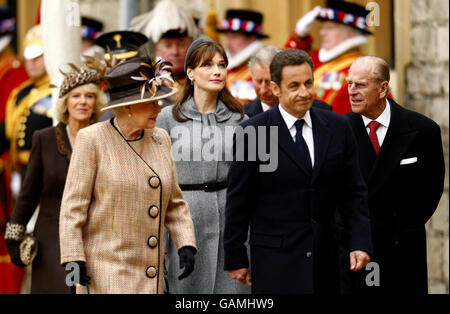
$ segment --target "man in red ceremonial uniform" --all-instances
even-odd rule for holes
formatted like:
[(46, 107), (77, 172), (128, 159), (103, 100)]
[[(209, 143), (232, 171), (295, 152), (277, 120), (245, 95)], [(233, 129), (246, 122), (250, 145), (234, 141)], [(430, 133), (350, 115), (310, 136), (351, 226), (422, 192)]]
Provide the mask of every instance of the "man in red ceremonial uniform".
[(355, 59), (363, 55), (358, 48), (362, 45), (368, 42), (366, 36), (372, 33), (368, 31), (366, 21), (367, 17), (370, 12), (363, 7), (356, 4), (347, 2), (340, 0), (328, 0), (326, 9), (318, 6), (301, 18), (297, 23), (295, 31), (291, 36), (286, 44), (286, 48), (295, 48), (302, 49), (307, 51), (311, 51), (312, 38), (309, 33), (316, 19), (323, 21), (323, 23), (320, 33), (322, 40), (320, 49), (312, 52), (311, 55), (314, 65), (314, 81), (316, 98), (325, 102), (331, 105), (334, 112), (343, 114), (351, 112), (346, 80), (350, 66)]
[(228, 10), (226, 13), (226, 19), (222, 21), (221, 26), (217, 31), (226, 34), (226, 48), (228, 59), (228, 65), (227, 86), (234, 97), (238, 98), (244, 105), (257, 97), (253, 86), (252, 77), (248, 64), (250, 57), (264, 46), (262, 40), (268, 37), (262, 30), (263, 15), (258, 12), (246, 10)]
[[(0, 7), (0, 122), (5, 121), (5, 110), (8, 97), (13, 89), (18, 86), (28, 78), (26, 71), (15, 54), (11, 45), (16, 27), (16, 21), (7, 7)], [(10, 174), (7, 170), (6, 163), (8, 159), (8, 153), (6, 152), (0, 157), (0, 294), (11, 293), (19, 293), (23, 275), (23, 269), (16, 266), (11, 263), (4, 239), (4, 235), (6, 222), (10, 216), (12, 208), (10, 200), (10, 188), (9, 190)]]

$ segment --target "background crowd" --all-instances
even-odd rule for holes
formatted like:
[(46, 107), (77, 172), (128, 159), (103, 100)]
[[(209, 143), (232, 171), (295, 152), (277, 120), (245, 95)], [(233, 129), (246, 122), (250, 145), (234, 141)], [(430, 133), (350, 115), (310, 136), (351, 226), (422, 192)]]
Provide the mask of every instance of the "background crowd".
[[(34, 234), (39, 244), (32, 266), (31, 293), (69, 293), (64, 266), (73, 261), (82, 269), (83, 286), (92, 278), (91, 291), (99, 293), (281, 293), (346, 293), (369, 294), (404, 292), (428, 293), (425, 225), (436, 209), (443, 191), (445, 167), (440, 128), (433, 121), (398, 105), (389, 87), (389, 65), (380, 58), (364, 58), (361, 48), (372, 34), (365, 20), (370, 12), (362, 6), (346, 1), (327, 1), (325, 7), (316, 7), (298, 20), (284, 47), (264, 46), (264, 16), (255, 10), (230, 9), (213, 29), (203, 29), (196, 12), (171, 0), (159, 0), (152, 11), (133, 18), (128, 29), (102, 33), (103, 22), (80, 16), (78, 62), (57, 64), (63, 78), (52, 75), (46, 54), (56, 55), (44, 42), (46, 28), (38, 23), (28, 31), (23, 44), (23, 63), (14, 53), (15, 17), (9, 8), (1, 7), (1, 120), (0, 135), (2, 158), (2, 227), (1, 252), (2, 292), (19, 293), (26, 265), (20, 247), (35, 209), (39, 208)], [(170, 130), (181, 125), (191, 130), (243, 125), (278, 125), (284, 118), (292, 144), (279, 148), (292, 154), (293, 144), (306, 143), (298, 149), (310, 157), (295, 164), (308, 167), (306, 181), (288, 187), (282, 183), (302, 178), (280, 154), (281, 166), (272, 177), (254, 173), (258, 163), (233, 163), (222, 158), (212, 161), (173, 160), (167, 153), (178, 138)], [(368, 290), (362, 269), (369, 260), (379, 263), (384, 278), (380, 287)], [(315, 50), (310, 31), (320, 21), (320, 48)], [(327, 155), (322, 156), (330, 133), (336, 137)], [(194, 156), (201, 147), (188, 140), (189, 156)], [(131, 154), (141, 166), (122, 167)], [(234, 142), (223, 137), (217, 145), (229, 149)], [(303, 120), (301, 126), (290, 124), (288, 116)], [(223, 32), (223, 46), (211, 39)], [(327, 162), (319, 175), (315, 174), (324, 158)], [(142, 239), (144, 245), (134, 245), (132, 239)], [(285, 67), (298, 69), (291, 77)], [(113, 240), (108, 241), (111, 232), (119, 232)], [(300, 84), (293, 90), (289, 80)], [(147, 131), (156, 127), (168, 132)], [(157, 64), (161, 58), (170, 64)], [(173, 194), (162, 193), (167, 187)], [(143, 197), (149, 186), (151, 193)]]

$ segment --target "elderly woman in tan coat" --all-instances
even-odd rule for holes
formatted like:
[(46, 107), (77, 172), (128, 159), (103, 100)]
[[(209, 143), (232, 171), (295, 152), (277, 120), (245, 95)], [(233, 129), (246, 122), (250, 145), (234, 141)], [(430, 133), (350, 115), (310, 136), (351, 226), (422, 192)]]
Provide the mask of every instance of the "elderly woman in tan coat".
[(136, 58), (119, 64), (106, 74), (105, 79), (108, 86), (109, 104), (104, 109), (113, 109), (116, 117), (81, 130), (78, 134), (68, 173), (61, 207), (60, 228), (61, 263), (70, 272), (67, 281), (71, 278), (80, 283), (77, 287), (77, 293), (85, 293), (88, 286), (91, 293), (162, 293), (164, 289), (163, 268), (164, 253), (163, 248), (163, 227), (168, 230), (178, 250), (180, 263), (184, 270), (179, 279), (186, 277), (193, 271), (196, 248), (194, 229), (188, 205), (183, 199), (177, 180), (176, 168), (171, 155), (171, 143), (167, 132), (154, 126), (160, 110), (158, 100), (172, 95), (176, 92), (171, 86), (173, 81), (163, 62), (154, 65), (147, 59)]

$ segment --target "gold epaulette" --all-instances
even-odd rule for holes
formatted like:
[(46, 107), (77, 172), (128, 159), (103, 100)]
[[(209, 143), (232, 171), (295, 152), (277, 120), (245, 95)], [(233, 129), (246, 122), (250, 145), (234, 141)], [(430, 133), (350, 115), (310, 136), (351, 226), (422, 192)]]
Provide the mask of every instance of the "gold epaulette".
[[(23, 164), (27, 164), (29, 159), (29, 153), (20, 153), (17, 142), (21, 133), (25, 132), (25, 130), (21, 129), (26, 121), (32, 107), (36, 102), (43, 98), (51, 95), (52, 89), (49, 87), (50, 83), (50, 79), (47, 74), (45, 75), (37, 81), (29, 80), (26, 81), (13, 90), (7, 102), (5, 121), (5, 130), (6, 136), (10, 141), (10, 156), (13, 167), (19, 162)], [(32, 84), (34, 85), (33, 89), (18, 103), (16, 103), (18, 95), (21, 90), (30, 86)]]
[(11, 263), (11, 262), (9, 254), (4, 254), (6, 255), (0, 255), (0, 263)]
[(0, 78), (8, 71), (12, 68), (14, 69), (19, 67), (21, 64), (20, 62), (15, 55), (11, 54), (7, 55), (6, 55), (1, 58), (0, 59)]
[(17, 154), (17, 161), (22, 164), (28, 164), (30, 157), (30, 150), (19, 150)]
[(18, 95), (20, 91), (29, 86), (33, 84), (33, 80), (32, 79), (28, 79), (12, 90), (9, 96), (6, 104), (5, 121), (5, 130), (6, 136), (9, 140), (10, 139), (14, 125), (16, 121), (13, 117), (15, 111), (17, 106), (16, 102)]

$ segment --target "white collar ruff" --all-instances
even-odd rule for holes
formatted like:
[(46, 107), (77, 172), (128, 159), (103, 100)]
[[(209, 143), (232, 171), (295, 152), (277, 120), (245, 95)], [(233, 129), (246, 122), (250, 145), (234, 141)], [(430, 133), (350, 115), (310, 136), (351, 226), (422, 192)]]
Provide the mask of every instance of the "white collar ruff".
[(232, 57), (230, 55), (228, 51), (227, 50), (227, 55), (229, 63), (228, 65), (228, 69), (232, 69), (240, 65), (248, 59), (249, 59), (252, 54), (256, 53), (259, 49), (263, 47), (264, 43), (260, 40), (256, 40), (238, 53)]
[(319, 57), (320, 62), (327, 62), (339, 56), (349, 50), (353, 48), (364, 44), (368, 42), (368, 40), (365, 36), (361, 35), (356, 36), (346, 40), (335, 47), (329, 50), (322, 48), (319, 51), (318, 59)]
[(12, 36), (8, 34), (9, 35), (1, 36), (0, 39), (0, 54), (6, 48), (11, 41), (12, 40)]

